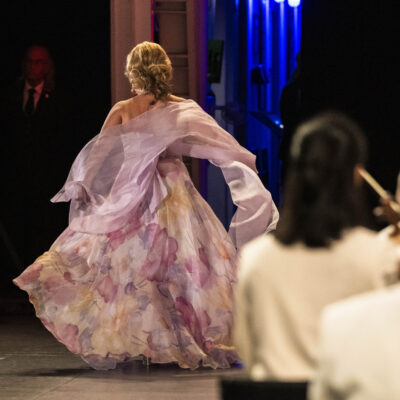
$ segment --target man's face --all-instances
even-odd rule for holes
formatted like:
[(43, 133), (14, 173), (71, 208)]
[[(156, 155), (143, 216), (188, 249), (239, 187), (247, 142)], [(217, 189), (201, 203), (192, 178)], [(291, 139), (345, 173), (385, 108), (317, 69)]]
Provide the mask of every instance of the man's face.
[(28, 51), (25, 63), (25, 75), (27, 80), (32, 84), (36, 85), (45, 80), (50, 68), (50, 62), (48, 54), (46, 50), (41, 48), (33, 48)]

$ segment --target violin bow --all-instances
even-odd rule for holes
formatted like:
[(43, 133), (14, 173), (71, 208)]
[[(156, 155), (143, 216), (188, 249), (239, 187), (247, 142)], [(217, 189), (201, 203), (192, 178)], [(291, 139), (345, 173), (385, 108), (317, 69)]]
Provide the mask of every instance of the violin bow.
[(390, 208), (391, 214), (387, 217), (390, 224), (394, 225), (394, 231), (391, 236), (395, 236), (400, 234), (399, 222), (400, 220), (400, 205), (398, 201), (400, 196), (400, 174), (398, 175), (396, 195), (394, 200), (393, 196), (380, 185), (364, 168), (358, 166), (358, 171), (360, 175), (371, 187), (379, 196), (386, 204)]

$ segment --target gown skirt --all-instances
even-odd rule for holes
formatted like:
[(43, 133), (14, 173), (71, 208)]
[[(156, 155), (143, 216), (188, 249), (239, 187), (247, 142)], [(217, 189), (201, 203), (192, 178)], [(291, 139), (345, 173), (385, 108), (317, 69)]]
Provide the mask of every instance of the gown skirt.
[[(236, 277), (237, 248), (258, 235), (275, 228), (279, 215), (270, 195), (257, 176), (254, 155), (241, 146), (192, 100), (161, 104), (123, 124), (105, 128), (84, 147), (75, 160), (65, 184), (52, 201), (70, 201), (70, 224), (50, 248), (13, 281), (28, 293), (37, 315), (48, 330), (72, 352), (80, 356), (95, 369), (113, 369), (120, 362), (147, 356), (154, 363), (178, 363), (180, 367), (194, 369), (200, 366), (227, 368), (239, 359), (232, 345), (233, 293)], [(196, 190), (182, 160), (182, 155), (208, 160), (221, 169), (237, 208), (231, 222), (228, 234), (207, 203)]]
[(227, 368), (238, 359), (231, 342), (233, 288), (236, 274), (236, 250), (226, 231), (209, 206), (195, 188), (180, 157), (165, 157), (158, 160), (157, 171), (169, 193), (152, 213), (148, 204), (151, 199), (145, 197), (126, 219), (126, 224), (117, 230), (104, 234), (81, 233), (67, 228), (46, 253), (41, 256), (13, 282), (27, 292), (39, 318), (47, 329), (72, 352), (79, 355), (95, 369), (113, 369), (117, 363), (142, 356), (149, 357), (153, 363), (178, 363), (181, 367), (194, 369), (200, 366)]

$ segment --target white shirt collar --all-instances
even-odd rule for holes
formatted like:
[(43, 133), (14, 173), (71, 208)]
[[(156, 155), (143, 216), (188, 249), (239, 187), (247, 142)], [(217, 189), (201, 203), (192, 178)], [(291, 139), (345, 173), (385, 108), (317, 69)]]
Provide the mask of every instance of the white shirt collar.
[(26, 80), (25, 83), (25, 89), (24, 87), (25, 92), (28, 92), (31, 88), (35, 89), (35, 92), (40, 95), (42, 93), (44, 85), (44, 81), (35, 86), (30, 85)]

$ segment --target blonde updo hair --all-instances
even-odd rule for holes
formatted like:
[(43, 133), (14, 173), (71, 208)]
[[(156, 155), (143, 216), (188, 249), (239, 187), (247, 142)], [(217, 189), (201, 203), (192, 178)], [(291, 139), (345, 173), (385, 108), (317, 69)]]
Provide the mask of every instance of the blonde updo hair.
[(140, 94), (154, 94), (154, 103), (159, 100), (165, 101), (171, 92), (170, 82), (172, 78), (172, 69), (171, 62), (165, 51), (159, 44), (145, 41), (135, 46), (127, 56), (127, 61), (125, 70), (125, 74), (128, 78), (131, 85), (131, 91)]

